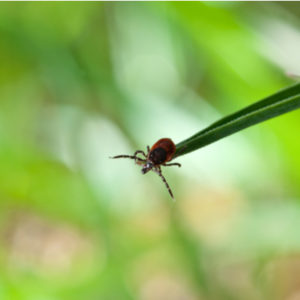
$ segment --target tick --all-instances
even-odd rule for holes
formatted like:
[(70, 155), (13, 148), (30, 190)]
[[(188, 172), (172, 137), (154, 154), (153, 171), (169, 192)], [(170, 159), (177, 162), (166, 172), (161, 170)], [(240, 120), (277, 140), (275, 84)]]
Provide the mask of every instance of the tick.
[[(142, 171), (141, 169), (142, 174), (145, 174), (151, 170), (158, 174), (161, 178), (165, 184), (170, 196), (174, 199), (172, 191), (164, 176), (162, 175), (161, 166), (176, 166), (181, 167), (181, 164), (177, 163), (166, 163), (171, 161), (174, 157), (176, 151), (176, 147), (172, 140), (168, 138), (162, 138), (155, 143), (151, 148), (147, 145), (147, 155), (143, 150), (138, 150), (132, 155), (119, 155), (112, 157), (113, 159), (120, 158), (127, 158), (134, 159), (135, 163), (142, 166)], [(139, 157), (138, 154), (142, 154), (143, 158)]]

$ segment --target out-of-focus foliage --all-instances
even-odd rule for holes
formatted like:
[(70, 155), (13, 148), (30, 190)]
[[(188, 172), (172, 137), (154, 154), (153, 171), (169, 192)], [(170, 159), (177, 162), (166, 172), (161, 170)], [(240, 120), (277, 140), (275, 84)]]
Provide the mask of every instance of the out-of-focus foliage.
[(178, 201), (173, 203), (158, 176), (154, 173), (142, 176), (138, 167), (128, 160), (109, 160), (108, 156), (133, 152), (163, 137), (170, 137), (177, 143), (224, 115), (233, 112), (290, 84), (295, 80), (286, 74), (300, 74), (299, 46), (300, 42), (300, 5), (296, 3), (191, 2), (49, 3), (0, 3), (0, 300), (104, 299), (180, 300), (207, 299), (298, 299), (300, 292), (300, 184), (300, 140), (295, 129), (300, 127), (299, 111), (272, 120), (180, 158), (183, 168), (164, 171)]

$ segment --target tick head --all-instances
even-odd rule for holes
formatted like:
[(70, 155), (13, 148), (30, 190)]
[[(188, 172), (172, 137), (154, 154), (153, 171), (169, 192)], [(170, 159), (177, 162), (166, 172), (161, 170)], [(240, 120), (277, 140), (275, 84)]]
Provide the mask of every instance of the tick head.
[(152, 163), (148, 161), (147, 160), (146, 165), (145, 163), (141, 171), (143, 175), (144, 174), (145, 174), (153, 168), (153, 163)]

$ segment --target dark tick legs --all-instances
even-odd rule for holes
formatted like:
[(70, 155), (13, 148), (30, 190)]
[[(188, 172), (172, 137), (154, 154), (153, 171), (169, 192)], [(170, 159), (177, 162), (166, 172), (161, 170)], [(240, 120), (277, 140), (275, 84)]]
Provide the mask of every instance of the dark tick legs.
[[(147, 154), (145, 154), (145, 152), (141, 150), (137, 150), (134, 154), (135, 155), (119, 155), (111, 157), (111, 158), (115, 159), (120, 158), (127, 158), (135, 160), (135, 163), (143, 166), (148, 162), (147, 160), (147, 156), (148, 156), (150, 152), (150, 148), (151, 147), (147, 146)], [(152, 170), (159, 175), (162, 180), (164, 183), (172, 199), (174, 199), (174, 197), (171, 189), (167, 181), (163, 175), (161, 169), (159, 165), (155, 166), (153, 166)], [(177, 163), (164, 163), (163, 166), (176, 166), (181, 167), (181, 164)], [(144, 156), (145, 158), (144, 160), (136, 155), (140, 154)]]
[(174, 198), (174, 197), (171, 189), (165, 178), (162, 174), (160, 167), (158, 167), (160, 166), (156, 167), (153, 169), (161, 178), (165, 184), (166, 187), (169, 193), (173, 200)]
[(118, 155), (110, 158), (113, 158), (111, 159), (123, 158), (127, 158), (134, 159), (136, 161), (145, 162), (145, 160), (143, 160), (143, 159), (136, 156), (137, 155), (130, 156), (132, 155)]
[(163, 166), (176, 166), (181, 167), (181, 164), (179, 163), (170, 163), (168, 164), (163, 164)]
[(146, 159), (147, 157), (144, 151), (140, 150), (137, 150), (134, 154), (135, 157), (138, 153), (142, 154)]
[[(121, 158), (125, 158), (134, 159), (137, 164), (138, 160), (139, 162), (143, 162), (144, 163), (147, 158), (147, 156), (144, 151), (140, 150), (138, 150), (132, 155), (119, 155), (111, 157), (112, 159)], [(141, 154), (146, 158), (144, 159), (143, 159), (137, 156), (137, 154)], [(149, 152), (149, 145), (147, 148)]]

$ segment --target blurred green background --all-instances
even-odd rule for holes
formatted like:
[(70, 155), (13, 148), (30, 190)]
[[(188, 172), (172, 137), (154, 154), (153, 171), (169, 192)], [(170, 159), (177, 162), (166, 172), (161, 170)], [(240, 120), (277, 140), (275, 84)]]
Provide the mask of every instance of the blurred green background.
[(108, 156), (133, 153), (137, 149), (144, 149), (163, 137), (171, 137), (177, 144), (216, 120), (295, 82), (291, 74), (300, 75), (300, 3), (277, 2), (201, 2), (39, 3), (0, 3), (0, 296), (0, 300), (109, 300), (138, 299), (145, 300), (275, 299), (300, 300), (300, 141), (299, 137), (300, 113), (296, 111), (246, 130), (178, 159), (183, 167), (163, 170), (177, 200), (173, 203), (159, 177), (153, 173), (142, 176), (139, 167), (129, 160), (110, 160)]

